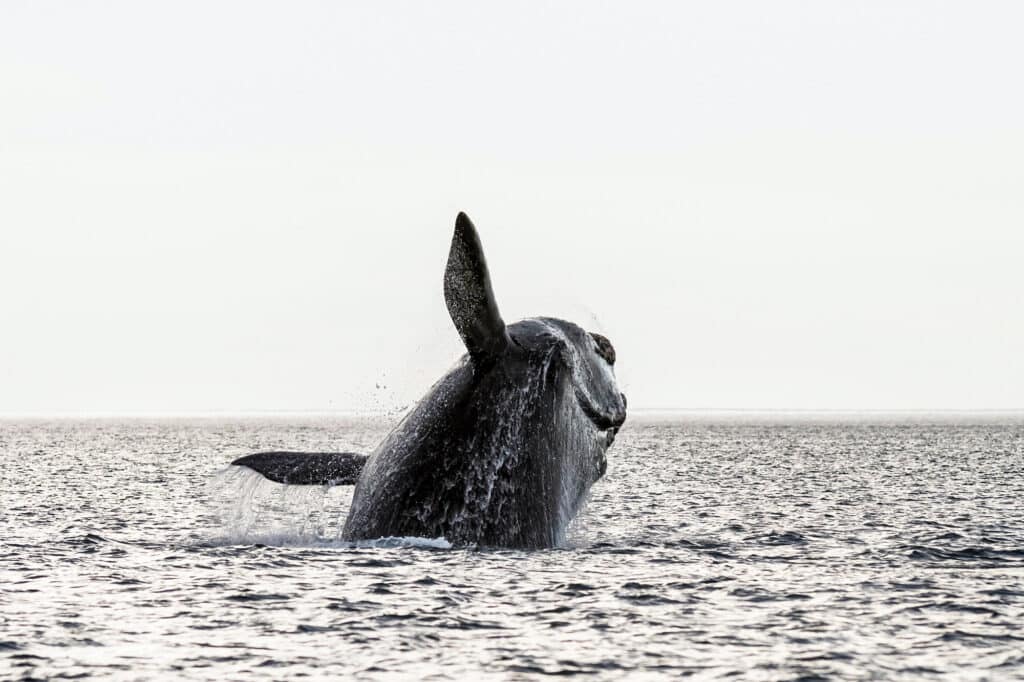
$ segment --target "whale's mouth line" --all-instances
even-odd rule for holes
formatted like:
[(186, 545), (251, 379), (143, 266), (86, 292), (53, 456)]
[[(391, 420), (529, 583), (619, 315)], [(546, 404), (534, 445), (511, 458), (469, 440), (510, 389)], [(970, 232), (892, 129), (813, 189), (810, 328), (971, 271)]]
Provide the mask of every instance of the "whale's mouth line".
[(611, 446), (619, 429), (622, 424), (616, 424), (613, 419), (595, 409), (589, 400), (576, 388), (575, 392), (577, 400), (584, 414), (592, 424), (596, 427), (599, 436), (603, 436), (606, 448)]

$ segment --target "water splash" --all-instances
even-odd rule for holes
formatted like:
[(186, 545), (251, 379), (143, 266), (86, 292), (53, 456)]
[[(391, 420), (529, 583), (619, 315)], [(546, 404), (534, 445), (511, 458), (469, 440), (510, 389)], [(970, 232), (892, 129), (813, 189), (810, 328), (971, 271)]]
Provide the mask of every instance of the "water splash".
[(444, 538), (392, 537), (352, 542), (342, 540), (341, 535), (351, 501), (352, 486), (311, 486), (285, 485), (269, 481), (259, 474), (245, 467), (229, 466), (216, 474), (209, 486), (221, 527), (205, 544), (216, 545), (252, 544), (283, 547), (396, 548), (450, 549), (452, 545)]
[(208, 488), (221, 525), (220, 533), (214, 540), (219, 544), (309, 545), (339, 540), (351, 500), (351, 486), (309, 486), (287, 485), (272, 482), (246, 467), (230, 466), (216, 474)]

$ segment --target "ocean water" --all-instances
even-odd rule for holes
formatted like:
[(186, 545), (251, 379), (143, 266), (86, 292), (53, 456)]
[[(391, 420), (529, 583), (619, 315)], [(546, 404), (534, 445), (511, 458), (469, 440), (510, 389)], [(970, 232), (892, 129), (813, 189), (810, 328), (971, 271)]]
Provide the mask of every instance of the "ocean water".
[(609, 467), (563, 547), (543, 552), (453, 548), (443, 539), (396, 538), (354, 545), (337, 540), (351, 491), (283, 487), (224, 465), (239, 455), (261, 449), (370, 450), (390, 426), (382, 421), (333, 418), (0, 421), (0, 679), (284, 679), (358, 676), (363, 679), (513, 679), (558, 674), (593, 678), (888, 679), (897, 678), (1024, 679), (1024, 419), (1017, 417), (691, 417), (631, 417), (609, 454)]

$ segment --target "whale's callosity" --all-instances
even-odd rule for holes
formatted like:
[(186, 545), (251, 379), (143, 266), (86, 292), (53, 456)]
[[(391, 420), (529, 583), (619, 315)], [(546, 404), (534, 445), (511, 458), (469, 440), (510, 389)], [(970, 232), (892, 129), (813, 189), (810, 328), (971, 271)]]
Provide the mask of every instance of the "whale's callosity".
[(561, 319), (539, 317), (505, 325), (498, 309), (477, 231), (467, 216), (459, 213), (444, 278), (445, 299), (450, 316), (468, 351), (452, 370), (442, 377), (368, 457), (347, 453), (260, 453), (234, 461), (279, 482), (302, 484), (355, 484), (352, 504), (343, 533), (344, 539), (357, 540), (391, 536), (444, 537), (453, 544), (530, 548), (553, 547), (562, 541), (568, 524), (580, 508), (591, 485), (605, 473), (607, 450), (626, 417), (626, 399), (618, 390), (612, 367), (616, 356), (609, 340)]

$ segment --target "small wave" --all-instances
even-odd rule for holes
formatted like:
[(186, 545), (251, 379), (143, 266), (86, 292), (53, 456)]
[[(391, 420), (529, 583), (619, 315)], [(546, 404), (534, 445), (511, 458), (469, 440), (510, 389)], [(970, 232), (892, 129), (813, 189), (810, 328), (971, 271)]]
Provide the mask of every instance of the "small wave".
[(495, 620), (488, 620), (453, 614), (446, 617), (440, 620), (436, 623), (437, 627), (448, 629), (465, 630), (476, 630), (480, 629), (487, 630), (506, 629), (507, 626)]
[(1012, 641), (1010, 642), (1024, 641), (1024, 637), (1016, 634), (1005, 632), (971, 632), (957, 629), (944, 633), (937, 638), (937, 641), (948, 642), (948, 641), (969, 640)]
[(807, 544), (808, 540), (804, 535), (794, 531), (782, 531), (784, 532), (769, 531), (768, 533), (751, 536), (745, 539), (748, 541), (755, 541), (760, 544), (772, 546), (791, 545), (798, 545)]
[(915, 560), (950, 561), (980, 561), (1010, 563), (1016, 563), (1024, 560), (1024, 550), (1014, 549), (1000, 549), (984, 546), (975, 546), (957, 549), (945, 549), (923, 545), (904, 545), (900, 548), (906, 552), (908, 557)]
[(948, 602), (939, 602), (927, 605), (921, 608), (932, 608), (946, 611), (968, 613), (998, 617), (1003, 615), (1000, 611), (984, 606), (973, 604), (966, 604), (950, 601)]
[(553, 589), (567, 596), (573, 596), (580, 594), (588, 593), (599, 588), (587, 583), (572, 582), (568, 583), (563, 583), (555, 586)]
[(371, 540), (349, 541), (311, 537), (306, 535), (285, 531), (270, 533), (214, 536), (202, 544), (210, 547), (246, 545), (276, 547), (328, 549), (373, 549), (414, 548), (444, 550), (450, 549), (454, 546), (443, 537), (431, 538), (411, 537), (387, 537)]
[(1012, 587), (997, 587), (997, 588), (982, 590), (979, 593), (999, 598), (1000, 601), (1010, 601), (1015, 600), (1020, 597), (1024, 597), (1024, 589), (1016, 589)]
[(227, 601), (244, 602), (269, 601), (284, 601), (292, 598), (288, 595), (275, 593), (265, 593), (243, 592), (225, 597)]
[(775, 592), (759, 587), (743, 587), (734, 589), (729, 592), (730, 595), (746, 601), (753, 602), (790, 601), (797, 600), (801, 601), (811, 599), (811, 596), (803, 593), (795, 592), (790, 593), (786, 592)]
[(106, 543), (107, 539), (98, 534), (89, 532), (87, 533), (66, 538), (64, 541), (65, 544), (75, 546), (89, 547)]

